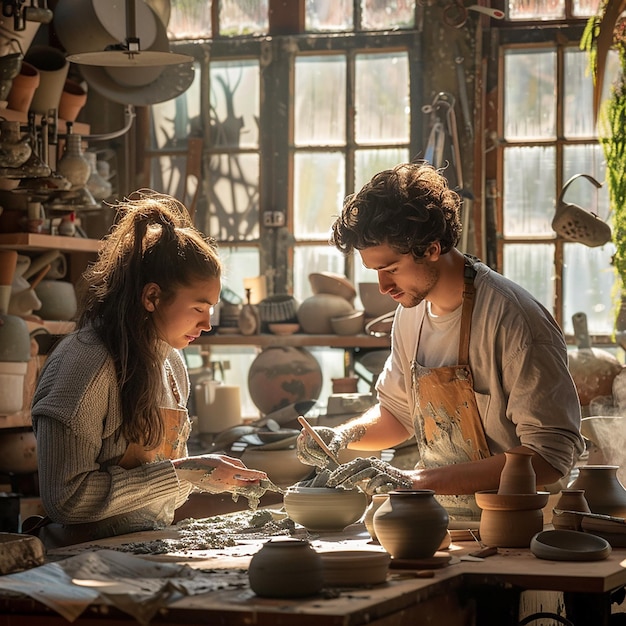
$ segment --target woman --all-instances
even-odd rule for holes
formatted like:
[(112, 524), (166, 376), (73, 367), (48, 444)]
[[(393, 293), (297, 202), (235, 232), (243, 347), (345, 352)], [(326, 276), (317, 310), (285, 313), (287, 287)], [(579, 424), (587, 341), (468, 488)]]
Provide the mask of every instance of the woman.
[(240, 460), (222, 455), (186, 456), (190, 422), (185, 406), (189, 393), (189, 377), (180, 351), (211, 327), (210, 316), (221, 290), (221, 264), (214, 244), (193, 227), (186, 209), (172, 197), (148, 192), (120, 204), (120, 220), (104, 241), (97, 261), (84, 272), (85, 285), (76, 331), (62, 340), (48, 358), (39, 379), (32, 406), (33, 427), (36, 434), (41, 498), (50, 522), (39, 529), (39, 537), (50, 547), (165, 526), (173, 522), (175, 509), (182, 505), (195, 486), (205, 491), (241, 494), (256, 502), (270, 484), (264, 472), (247, 469)]

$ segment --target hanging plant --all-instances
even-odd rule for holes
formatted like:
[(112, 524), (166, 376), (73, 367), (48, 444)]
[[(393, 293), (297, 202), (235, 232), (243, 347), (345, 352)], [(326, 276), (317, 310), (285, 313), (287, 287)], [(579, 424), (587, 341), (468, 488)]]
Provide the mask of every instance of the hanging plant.
[[(581, 48), (588, 52), (594, 80), (594, 118), (597, 122), (599, 142), (602, 147), (606, 162), (606, 177), (609, 194), (610, 207), (613, 217), (613, 240), (616, 249), (613, 262), (621, 280), (620, 299), (626, 292), (626, 79), (626, 21), (621, 15), (626, 7), (626, 0), (611, 1), (605, 0), (598, 15), (589, 19), (581, 40)], [(609, 98), (602, 103), (603, 84), (605, 80), (607, 59), (610, 49), (614, 49), (618, 56), (620, 70), (619, 74), (611, 84)]]

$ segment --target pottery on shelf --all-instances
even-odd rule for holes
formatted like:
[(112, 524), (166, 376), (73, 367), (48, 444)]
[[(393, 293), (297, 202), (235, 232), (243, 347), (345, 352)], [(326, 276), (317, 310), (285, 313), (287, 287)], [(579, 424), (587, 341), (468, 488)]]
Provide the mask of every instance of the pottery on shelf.
[(36, 90), (40, 83), (40, 74), (38, 69), (32, 65), (23, 61), (19, 73), (13, 78), (12, 85), (7, 97), (8, 103), (8, 107), (13, 110), (25, 113), (29, 110)]
[(20, 122), (5, 120), (0, 123), (0, 167), (5, 168), (17, 168), (24, 164), (31, 157), (32, 150), (29, 135), (22, 135), (20, 128)]
[(66, 142), (63, 153), (57, 164), (57, 173), (69, 180), (72, 186), (71, 189), (76, 189), (84, 186), (88, 181), (91, 171), (91, 167), (89, 162), (83, 152), (81, 136), (73, 133), (68, 133), (65, 137)]
[(4, 473), (25, 474), (32, 473), (37, 471), (36, 438), (31, 428), (22, 428), (18, 429), (3, 429), (0, 433), (0, 472)]
[(367, 497), (362, 490), (321, 487), (303, 487), (296, 485), (286, 490), (283, 500), (285, 509), (289, 517), (295, 522), (303, 526), (308, 530), (318, 532), (324, 532), (341, 531), (351, 524), (357, 522), (364, 514), (367, 504)]
[(619, 517), (626, 517), (626, 490), (619, 480), (617, 473), (619, 466), (615, 465), (586, 465), (579, 468), (579, 475), (570, 486), (571, 489), (583, 489), (591, 512)]
[(498, 494), (502, 495), (519, 494), (533, 494), (537, 492), (536, 479), (536, 475), (532, 465), (533, 452), (518, 451), (514, 452), (505, 452), (505, 464), (501, 472), (498, 490)]
[(278, 538), (267, 541), (253, 556), (249, 565), (248, 574), (250, 587), (258, 596), (272, 598), (287, 598), (304, 597), (314, 595), (322, 589), (323, 583), (323, 566), (321, 557), (306, 540), (294, 538)]
[(420, 559), (432, 557), (439, 548), (447, 533), (449, 517), (446, 509), (437, 502), (434, 490), (401, 490), (388, 492), (388, 497), (373, 514), (373, 524), (376, 537), (385, 550), (397, 559)]
[(560, 496), (554, 507), (555, 511), (552, 518), (552, 523), (555, 529), (582, 531), (582, 516), (569, 513), (566, 511), (585, 512), (592, 512), (585, 497), (585, 493), (584, 489), (564, 489), (560, 491)]
[(309, 334), (333, 334), (333, 329), (331, 323), (331, 318), (350, 314), (354, 311), (353, 307), (349, 301), (342, 297), (334, 294), (320, 293), (305, 299), (300, 305), (297, 312), (298, 321), (303, 331)]
[(81, 110), (85, 105), (87, 101), (87, 92), (79, 83), (70, 79), (66, 79), (59, 101), (58, 112), (59, 117), (64, 120), (74, 122), (77, 118)]

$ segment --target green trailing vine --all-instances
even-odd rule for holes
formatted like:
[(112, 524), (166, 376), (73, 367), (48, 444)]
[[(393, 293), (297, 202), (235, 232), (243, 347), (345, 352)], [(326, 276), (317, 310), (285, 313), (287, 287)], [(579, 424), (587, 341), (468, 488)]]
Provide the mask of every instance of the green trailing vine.
[[(599, 142), (603, 150), (606, 162), (606, 176), (610, 206), (613, 217), (613, 242), (616, 250), (612, 261), (621, 279), (620, 300), (626, 291), (626, 20), (618, 17), (612, 26), (611, 48), (617, 52), (620, 69), (619, 75), (610, 86), (610, 97), (596, 108)], [(616, 9), (609, 0), (602, 4), (599, 15), (589, 18), (581, 40), (580, 48), (588, 52), (591, 71), (594, 79), (594, 88), (597, 94), (603, 89), (598, 78), (604, 77), (604, 68), (608, 51), (605, 40), (601, 50), (598, 43), (607, 27), (606, 18), (607, 13)], [(598, 71), (598, 62), (602, 60), (602, 70)]]

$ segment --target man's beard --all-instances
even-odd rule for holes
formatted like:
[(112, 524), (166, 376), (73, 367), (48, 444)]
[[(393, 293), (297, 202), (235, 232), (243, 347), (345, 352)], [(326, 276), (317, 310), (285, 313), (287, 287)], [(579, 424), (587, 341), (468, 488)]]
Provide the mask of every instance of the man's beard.
[(403, 299), (400, 303), (404, 308), (413, 308), (417, 306), (426, 299), (439, 280), (439, 271), (431, 266), (426, 277), (426, 287), (418, 292), (405, 292)]

